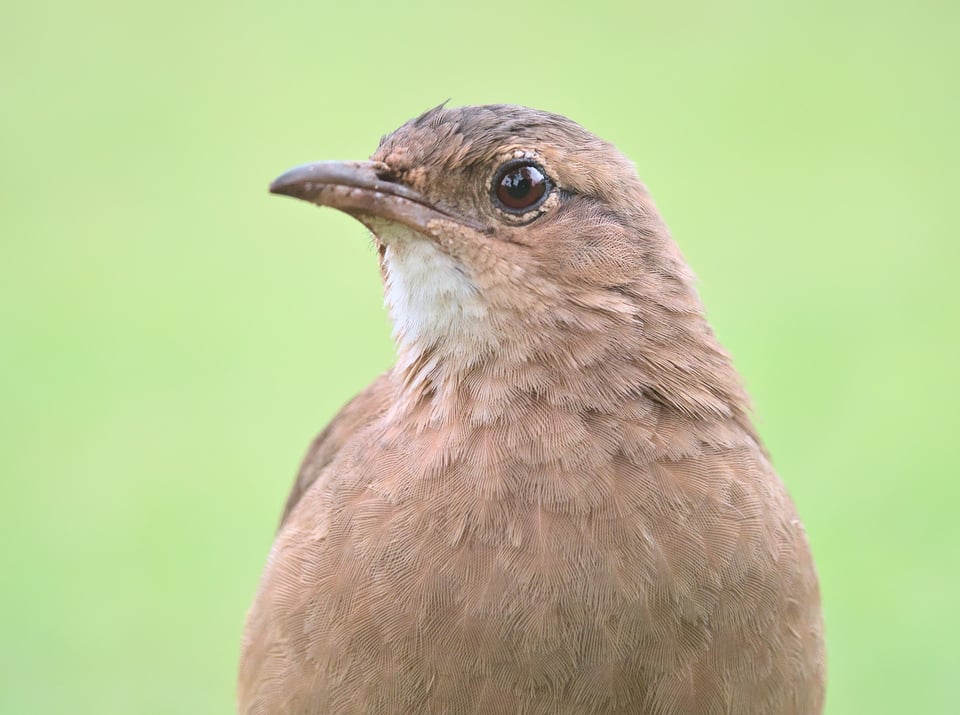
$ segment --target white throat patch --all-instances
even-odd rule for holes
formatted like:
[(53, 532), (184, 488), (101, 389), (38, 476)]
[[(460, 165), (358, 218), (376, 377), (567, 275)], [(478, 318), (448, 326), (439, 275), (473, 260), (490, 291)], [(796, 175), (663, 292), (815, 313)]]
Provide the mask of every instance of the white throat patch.
[(393, 322), (395, 340), (400, 350), (400, 360), (414, 360), (426, 349), (434, 347), (442, 357), (469, 364), (497, 343), (489, 318), (488, 307), (480, 292), (463, 267), (439, 248), (433, 240), (405, 226), (391, 221), (375, 220), (369, 224), (385, 246), (384, 260), (387, 272), (385, 300)]

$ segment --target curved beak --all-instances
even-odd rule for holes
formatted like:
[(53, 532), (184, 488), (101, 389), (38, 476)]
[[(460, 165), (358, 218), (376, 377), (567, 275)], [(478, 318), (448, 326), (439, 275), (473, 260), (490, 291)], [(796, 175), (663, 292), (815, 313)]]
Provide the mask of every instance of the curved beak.
[(296, 167), (284, 173), (270, 184), (270, 193), (290, 196), (322, 206), (328, 206), (344, 211), (369, 226), (371, 218), (380, 218), (401, 223), (418, 232), (432, 236), (437, 234), (438, 222), (464, 224), (462, 220), (435, 207), (418, 192), (402, 184), (382, 179), (378, 171), (382, 173), (385, 166), (377, 162), (348, 162), (324, 161)]

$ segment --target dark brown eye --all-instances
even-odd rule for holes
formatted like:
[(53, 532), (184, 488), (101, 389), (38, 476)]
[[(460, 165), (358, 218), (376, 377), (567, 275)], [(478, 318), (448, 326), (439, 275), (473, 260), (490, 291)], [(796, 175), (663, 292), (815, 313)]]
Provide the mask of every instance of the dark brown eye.
[(494, 192), (495, 198), (503, 210), (516, 214), (525, 213), (540, 204), (548, 194), (550, 187), (550, 183), (540, 167), (529, 161), (519, 163), (510, 163), (500, 169), (494, 182)]

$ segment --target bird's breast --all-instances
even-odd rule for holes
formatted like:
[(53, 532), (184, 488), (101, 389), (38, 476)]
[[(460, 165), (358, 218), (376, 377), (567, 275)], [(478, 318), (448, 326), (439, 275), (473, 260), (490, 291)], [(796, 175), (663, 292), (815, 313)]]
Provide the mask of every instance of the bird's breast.
[[(277, 539), (258, 602), (254, 637), (273, 641), (272, 668), (310, 668), (299, 675), (332, 703), (413, 702), (464, 700), (465, 706), (487, 701), (493, 707), (510, 693), (525, 692), (533, 702), (642, 702), (661, 680), (706, 658), (723, 638), (753, 639), (752, 649), (761, 648), (796, 581), (801, 546), (787, 498), (756, 444), (683, 439), (661, 445), (655, 459), (623, 425), (618, 439), (589, 447), (589, 429), (580, 419), (580, 430), (568, 430), (565, 457), (532, 441), (502, 434), (494, 426), (464, 431), (456, 442), (429, 430), (411, 436), (374, 428), (365, 443), (352, 446), (330, 466), (331, 475), (304, 496)], [(729, 670), (756, 665), (730, 663)], [(562, 708), (547, 712), (589, 712)]]

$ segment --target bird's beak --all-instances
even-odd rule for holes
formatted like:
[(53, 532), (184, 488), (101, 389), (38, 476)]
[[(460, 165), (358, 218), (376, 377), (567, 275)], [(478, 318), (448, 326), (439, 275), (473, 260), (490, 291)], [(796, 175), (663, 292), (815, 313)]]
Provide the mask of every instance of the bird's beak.
[(376, 162), (348, 162), (324, 161), (295, 167), (275, 179), (270, 186), (270, 193), (287, 195), (320, 205), (333, 207), (351, 215), (370, 227), (372, 218), (381, 218), (400, 223), (420, 233), (436, 237), (443, 223), (463, 223), (461, 220), (437, 208), (418, 192), (402, 184), (382, 179), (378, 173), (385, 166)]

